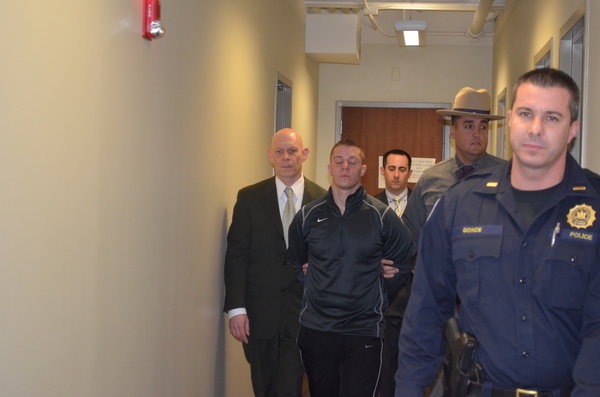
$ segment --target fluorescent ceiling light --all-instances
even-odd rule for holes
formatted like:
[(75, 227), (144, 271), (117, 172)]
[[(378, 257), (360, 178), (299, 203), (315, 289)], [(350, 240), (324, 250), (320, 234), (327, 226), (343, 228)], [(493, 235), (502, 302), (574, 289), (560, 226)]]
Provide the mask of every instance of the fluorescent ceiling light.
[(395, 27), (397, 39), (400, 46), (426, 46), (426, 20), (399, 20), (395, 22)]

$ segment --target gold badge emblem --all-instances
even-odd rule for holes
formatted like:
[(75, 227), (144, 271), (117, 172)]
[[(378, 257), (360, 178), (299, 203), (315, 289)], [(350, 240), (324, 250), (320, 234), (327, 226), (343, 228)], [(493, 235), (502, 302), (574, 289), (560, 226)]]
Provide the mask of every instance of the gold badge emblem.
[(569, 210), (569, 213), (567, 217), (567, 223), (573, 227), (580, 229), (584, 229), (588, 227), (593, 225), (593, 223), (596, 219), (596, 212), (591, 206), (584, 204), (576, 205), (576, 206)]

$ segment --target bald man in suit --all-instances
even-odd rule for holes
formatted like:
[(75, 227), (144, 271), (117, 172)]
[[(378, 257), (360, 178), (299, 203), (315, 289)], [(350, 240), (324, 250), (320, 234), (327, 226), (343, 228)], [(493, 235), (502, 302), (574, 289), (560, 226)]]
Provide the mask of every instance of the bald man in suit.
[[(303, 368), (296, 342), (302, 294), (302, 284), (298, 281), (292, 268), (287, 262), (287, 226), (283, 225), (288, 199), (295, 212), (306, 204), (326, 193), (324, 189), (304, 177), (302, 173), (302, 164), (308, 157), (309, 149), (304, 147), (300, 134), (290, 129), (282, 129), (274, 135), (268, 157), (274, 167), (276, 176), (239, 190), (227, 239), (227, 248), (225, 260), (225, 283), (226, 291), (224, 311), (228, 313), (230, 331), (234, 338), (242, 342), (246, 358), (250, 365), (254, 395), (262, 397), (301, 396)], [(286, 194), (286, 186), (292, 189), (291, 200)]]

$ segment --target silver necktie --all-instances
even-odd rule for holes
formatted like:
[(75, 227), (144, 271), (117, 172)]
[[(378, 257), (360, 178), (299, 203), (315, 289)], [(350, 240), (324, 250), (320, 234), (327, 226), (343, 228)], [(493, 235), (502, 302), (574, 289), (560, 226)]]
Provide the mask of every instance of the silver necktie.
[(401, 204), (400, 206), (401, 199), (399, 196), (395, 196), (393, 199), (395, 206), (394, 210), (398, 217), (401, 217), (402, 213)]
[(293, 198), (293, 191), (290, 187), (286, 187), (284, 191), (287, 197), (286, 203), (284, 209), (282, 216), (282, 222), (286, 244), (287, 247), (289, 245), (288, 240), (288, 233), (289, 227), (296, 213)]

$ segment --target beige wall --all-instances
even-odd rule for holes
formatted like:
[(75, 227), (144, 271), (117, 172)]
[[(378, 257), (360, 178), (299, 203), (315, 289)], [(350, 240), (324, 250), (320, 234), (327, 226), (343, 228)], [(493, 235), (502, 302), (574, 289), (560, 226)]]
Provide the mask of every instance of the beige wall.
[[(600, 61), (600, 49), (594, 44), (600, 42), (600, 28), (594, 21), (600, 20), (600, 3), (595, 1), (575, 0), (507, 0), (505, 10), (498, 22), (493, 47), (478, 45), (454, 46), (428, 46), (424, 48), (403, 48), (393, 45), (362, 45), (361, 66), (348, 65), (320, 64), (318, 135), (319, 156), (317, 164), (317, 181), (324, 186), (329, 184), (326, 172), (329, 150), (335, 141), (335, 101), (418, 102), (431, 102), (452, 103), (454, 96), (459, 89), (467, 85), (490, 89), (494, 110), (498, 95), (506, 88), (508, 93), (507, 104), (510, 108), (510, 92), (513, 84), (520, 75), (533, 67), (535, 55), (553, 38), (553, 66), (558, 67), (559, 57), (560, 30), (582, 6), (587, 16), (585, 52), (587, 57), (585, 77), (587, 84), (582, 90), (585, 105), (583, 120), (586, 130), (581, 138), (583, 143), (582, 162), (584, 166), (600, 172), (600, 157), (594, 155), (600, 145), (600, 134), (595, 133), (595, 126), (600, 124), (600, 113), (593, 111), (596, 103), (600, 103), (600, 75), (595, 72)], [(392, 70), (396, 67), (401, 69), (400, 80), (392, 81)], [(492, 131), (489, 150), (493, 152), (495, 139)]]
[[(0, 396), (115, 397), (250, 395), (249, 372), (238, 343), (228, 336), (222, 310), (222, 264), (226, 232), (237, 189), (272, 174), (265, 155), (272, 135), (276, 71), (293, 80), (293, 127), (303, 132), (308, 145), (315, 147), (316, 135), (318, 66), (304, 57), (304, 24), (289, 0), (162, 1), (166, 36), (152, 43), (141, 39), (141, 0), (39, 2), (30, 0), (9, 0), (3, 3), (2, 80), (0, 91), (0, 217), (2, 225), (0, 239)], [(305, 173), (314, 178), (316, 156), (308, 161)]]
[[(395, 44), (389, 45), (366, 45), (362, 47), (361, 62), (360, 66), (350, 65), (321, 64), (320, 69), (319, 95), (318, 142), (319, 151), (317, 176), (317, 182), (323, 186), (329, 186), (326, 169), (330, 149), (336, 141), (335, 126), (336, 101), (407, 102), (446, 103), (452, 104), (458, 91), (465, 86), (491, 90), (492, 72), (492, 47), (479, 45), (451, 46), (429, 46), (421, 48), (402, 48)], [(392, 80), (392, 68), (400, 68), (400, 80)]]
[(600, 41), (600, 29), (595, 21), (600, 20), (600, 5), (597, 1), (571, 0), (509, 0), (506, 5), (507, 11), (497, 25), (494, 48), (494, 79), (493, 87), (496, 94), (507, 88), (508, 95), (507, 104), (510, 108), (510, 93), (515, 82), (521, 74), (533, 68), (534, 56), (552, 39), (552, 67), (559, 67), (560, 30), (576, 14), (583, 9), (586, 17), (585, 32), (585, 55), (587, 59), (585, 77), (587, 84), (582, 90), (582, 98), (585, 103), (583, 121), (585, 128), (582, 137), (582, 165), (596, 171), (600, 171), (600, 158), (595, 154), (600, 146), (600, 139), (595, 130), (600, 121), (600, 115), (595, 109), (600, 101), (599, 93), (600, 77), (597, 66), (600, 62), (600, 50), (596, 44)]
[[(141, 0), (43, 2), (8, 0), (3, 3), (5, 16), (0, 104), (0, 221), (0, 318), (2, 322), (0, 345), (0, 395), (23, 397), (188, 396), (250, 396), (249, 371), (239, 345), (228, 334), (222, 313), (222, 264), (226, 234), (237, 189), (272, 174), (265, 153), (273, 128), (274, 84), (278, 70), (293, 81), (293, 127), (302, 132), (312, 152), (304, 172), (326, 186), (326, 158), (335, 139), (335, 101), (452, 102), (457, 90), (466, 85), (497, 90), (529, 67), (522, 60), (529, 59), (582, 1), (568, 0), (531, 0), (516, 2), (527, 15), (497, 39), (493, 64), (491, 46), (404, 48), (393, 46), (363, 46), (361, 66), (317, 65), (304, 57), (304, 27), (296, 0), (163, 1), (163, 18), (168, 32), (163, 39), (149, 42), (140, 38)], [(600, 142), (592, 127), (585, 144), (587, 166), (600, 170), (600, 158), (591, 155)], [(588, 69), (588, 108), (600, 102), (600, 76)], [(600, 42), (600, 28), (587, 24), (589, 65), (600, 63), (598, 50), (588, 44)], [(589, 19), (600, 20), (600, 3), (588, 2)], [(600, 113), (588, 111), (586, 125), (595, 126)], [(391, 82), (391, 67), (401, 68), (400, 80)], [(553, 31), (541, 28), (553, 20)]]

